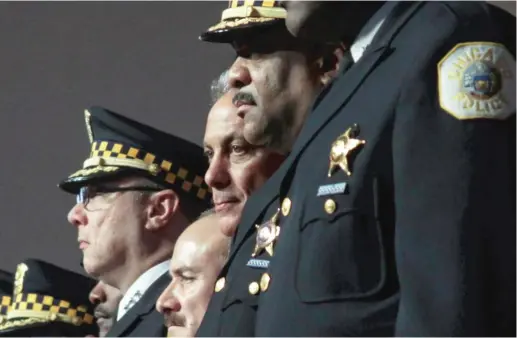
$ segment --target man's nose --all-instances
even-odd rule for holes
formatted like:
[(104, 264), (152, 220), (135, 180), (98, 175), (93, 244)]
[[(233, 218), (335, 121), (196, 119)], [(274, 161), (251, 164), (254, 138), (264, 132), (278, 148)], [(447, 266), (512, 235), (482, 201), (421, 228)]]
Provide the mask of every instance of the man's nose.
[(102, 282), (99, 282), (91, 291), (89, 295), (89, 299), (92, 304), (96, 304), (106, 302), (107, 299), (106, 294), (103, 288)]
[(244, 58), (238, 57), (230, 68), (228, 76), (228, 83), (230, 88), (234, 88), (239, 89), (248, 85), (251, 83), (251, 77), (247, 62)]
[(81, 203), (77, 203), (69, 212), (67, 216), (67, 218), (68, 222), (77, 227), (82, 225), (86, 225), (87, 223), (87, 216), (84, 207), (85, 206)]
[(228, 169), (227, 165), (226, 160), (221, 157), (222, 156), (216, 155), (211, 161), (208, 169), (205, 175), (205, 181), (209, 187), (215, 189), (219, 189), (221, 190), (229, 186), (231, 182), (231, 178)]
[(162, 314), (166, 314), (172, 312), (178, 312), (181, 308), (180, 302), (178, 300), (173, 294), (171, 284), (169, 287), (165, 289), (158, 299), (156, 303), (156, 310)]

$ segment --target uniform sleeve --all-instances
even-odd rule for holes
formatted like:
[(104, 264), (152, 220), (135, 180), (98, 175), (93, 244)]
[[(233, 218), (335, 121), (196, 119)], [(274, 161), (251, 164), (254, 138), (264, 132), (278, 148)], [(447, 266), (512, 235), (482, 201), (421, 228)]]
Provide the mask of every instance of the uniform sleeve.
[(399, 97), (392, 137), (396, 210), (396, 262), (400, 285), (400, 303), (395, 336), (515, 336), (516, 211), (515, 202), (515, 58), (488, 25), (473, 20), (468, 24), (463, 23), (454, 36), (435, 49), (436, 57), (432, 57), (408, 78), (407, 86)]

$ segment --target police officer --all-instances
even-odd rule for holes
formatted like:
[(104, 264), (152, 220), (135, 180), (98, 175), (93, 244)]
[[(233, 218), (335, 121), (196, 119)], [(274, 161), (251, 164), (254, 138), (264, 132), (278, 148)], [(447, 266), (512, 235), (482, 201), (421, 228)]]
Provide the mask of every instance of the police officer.
[(165, 336), (162, 316), (154, 310), (156, 300), (170, 281), (168, 273), (169, 261), (177, 238), (190, 222), (210, 206), (211, 194), (203, 179), (208, 164), (200, 146), (143, 124), (102, 107), (93, 107), (84, 112), (91, 150), (82, 167), (59, 184), (60, 188), (67, 192), (77, 195), (77, 201), (68, 214), (68, 221), (77, 227), (79, 247), (83, 253), (83, 267), (88, 274), (119, 290), (123, 295), (118, 306), (116, 322), (106, 336)]
[(8, 308), (6, 316), (0, 323), (0, 336), (57, 336), (72, 337), (93, 335), (98, 336), (98, 330), (93, 312), (93, 307), (88, 300), (88, 292), (95, 284), (95, 280), (38, 259), (26, 259), (18, 265), (14, 277), (11, 281), (13, 286), (11, 302)]
[(4, 322), (11, 303), (11, 300), (13, 288), (13, 279), (12, 273), (2, 270), (0, 270), (0, 324)]
[[(306, 34), (311, 27), (349, 28), (358, 34), (350, 48), (351, 66), (343, 66), (341, 74), (317, 100), (286, 162), (258, 193), (248, 201), (222, 278), (227, 278), (220, 301), (215, 298), (205, 318), (207, 326), (218, 329), (200, 333), (218, 335), (219, 325), (232, 325), (221, 320), (238, 293), (245, 287), (231, 282), (228, 272), (254, 254), (252, 243), (263, 251), (269, 248), (270, 265), (259, 281), (258, 311), (254, 325), (256, 336), (374, 336), (393, 335), (400, 336), (515, 335), (515, 52), (514, 17), (484, 2), (388, 2), (362, 20), (354, 15), (360, 4), (348, 2), (333, 5), (317, 3), (313, 13), (296, 7), (298, 17), (287, 21), (293, 33)], [(275, 238), (253, 235), (263, 228), (268, 228)], [(321, 19), (311, 15), (319, 13), (332, 13)], [(270, 207), (278, 194), (281, 201), (274, 207)]]
[(117, 313), (117, 309), (122, 296), (119, 290), (100, 281), (99, 281), (89, 293), (89, 300), (95, 306), (94, 313), (99, 330), (99, 337), (104, 337), (109, 331), (114, 324)]
[[(205, 41), (232, 43), (238, 56), (228, 72), (228, 83), (231, 89), (221, 100), (235, 106), (229, 121), (225, 111), (214, 108), (209, 116), (205, 137), (205, 149), (210, 161), (210, 166), (205, 177), (207, 184), (212, 187), (216, 211), (224, 216), (224, 233), (233, 234), (248, 196), (262, 185), (288, 154), (316, 95), (329, 81), (336, 69), (343, 50), (338, 43), (325, 44), (308, 42), (292, 37), (286, 29), (284, 22), (286, 11), (276, 1), (255, 1), (252, 6), (246, 6), (243, 1), (231, 1), (229, 7), (223, 11), (221, 22), (210, 27), (201, 37)], [(270, 246), (262, 250), (250, 240), (246, 249), (251, 255), (238, 257), (242, 261), (232, 265), (215, 286), (215, 294), (205, 322), (197, 333), (201, 335), (216, 333), (225, 336), (253, 336), (255, 315), (260, 287), (259, 282), (268, 267)], [(261, 129), (262, 116), (276, 116), (278, 124)], [(259, 230), (267, 244), (274, 230), (264, 227)], [(266, 201), (273, 209), (265, 214), (268, 218), (276, 211), (278, 203), (273, 201)], [(254, 145), (250, 145), (242, 135), (251, 132), (254, 136)], [(219, 320), (214, 320), (214, 315), (221, 312), (211, 310), (220, 306), (224, 308)], [(217, 129), (221, 122), (229, 127), (223, 133)], [(258, 52), (264, 57), (256, 57)], [(276, 129), (279, 133), (269, 133)]]

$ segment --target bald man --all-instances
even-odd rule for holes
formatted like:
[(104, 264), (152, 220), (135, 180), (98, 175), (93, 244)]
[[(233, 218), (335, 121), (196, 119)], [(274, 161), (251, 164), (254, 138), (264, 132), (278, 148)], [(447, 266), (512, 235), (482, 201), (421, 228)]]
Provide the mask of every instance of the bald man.
[(193, 337), (197, 330), (206, 311), (209, 301), (214, 289), (214, 283), (227, 258), (230, 244), (230, 237), (224, 235), (219, 229), (218, 223), (221, 217), (212, 210), (203, 213), (197, 221), (193, 223), (181, 234), (176, 243), (170, 264), (170, 273), (172, 281), (157, 300), (156, 309), (164, 315), (169, 337)]

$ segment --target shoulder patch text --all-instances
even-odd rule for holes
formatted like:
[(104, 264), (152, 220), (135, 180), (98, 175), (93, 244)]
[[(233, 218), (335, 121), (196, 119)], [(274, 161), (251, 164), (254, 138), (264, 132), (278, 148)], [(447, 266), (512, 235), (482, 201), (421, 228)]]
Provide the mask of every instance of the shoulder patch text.
[(438, 64), (438, 94), (441, 108), (459, 120), (480, 118), (491, 119), (504, 119), (515, 113), (516, 102), (515, 93), (516, 88), (515, 81), (515, 71), (516, 67), (514, 58), (503, 45), (490, 42), (471, 42), (457, 44)]

